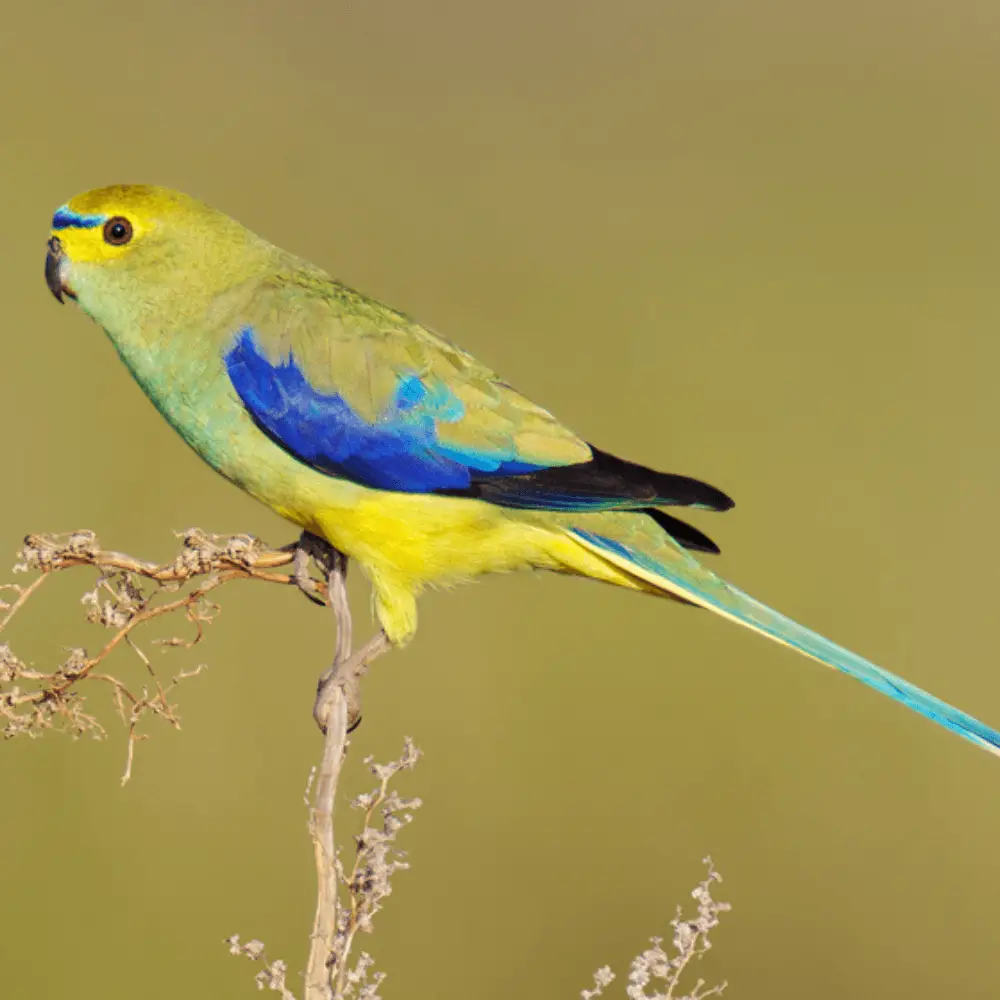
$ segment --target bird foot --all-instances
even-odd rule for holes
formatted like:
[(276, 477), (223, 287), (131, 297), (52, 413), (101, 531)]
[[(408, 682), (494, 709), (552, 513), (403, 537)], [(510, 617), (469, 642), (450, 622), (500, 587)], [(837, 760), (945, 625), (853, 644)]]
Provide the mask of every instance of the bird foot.
[(314, 560), (328, 581), (334, 573), (346, 575), (348, 558), (324, 539), (304, 530), (298, 540), (284, 548), (293, 552), (293, 567), (292, 578), (299, 589), (310, 601), (322, 606), (327, 603), (318, 593), (322, 585), (309, 574), (310, 560)]

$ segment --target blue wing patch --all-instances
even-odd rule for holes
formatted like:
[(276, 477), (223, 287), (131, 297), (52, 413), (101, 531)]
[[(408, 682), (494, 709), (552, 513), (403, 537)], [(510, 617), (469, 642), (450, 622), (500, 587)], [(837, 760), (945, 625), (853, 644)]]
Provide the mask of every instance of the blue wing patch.
[(293, 353), (273, 364), (259, 348), (252, 328), (242, 328), (224, 359), (234, 389), (259, 427), (283, 448), (317, 470), (374, 488), (417, 493), (468, 489), (473, 477), (514, 475), (534, 471), (540, 467), (518, 461), (515, 454), (500, 454), (497, 450), (467, 451), (447, 446), (438, 440), (437, 425), (461, 421), (465, 415), (464, 404), (444, 384), (428, 384), (414, 373), (400, 376), (392, 399), (372, 423), (362, 418), (339, 394), (319, 391), (309, 383)]

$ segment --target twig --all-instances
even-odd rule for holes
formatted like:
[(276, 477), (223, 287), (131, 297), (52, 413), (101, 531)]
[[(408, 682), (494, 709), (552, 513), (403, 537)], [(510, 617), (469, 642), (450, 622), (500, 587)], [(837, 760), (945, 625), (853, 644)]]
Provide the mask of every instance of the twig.
[[(408, 737), (400, 757), (386, 765), (375, 764), (369, 756), (365, 762), (379, 781), (377, 788), (360, 796), (351, 803), (354, 808), (365, 810), (361, 834), (356, 840), (356, 854), (351, 873), (345, 878), (341, 872), (341, 880), (349, 892), (350, 906), (339, 914), (337, 939), (335, 951), (337, 973), (335, 997), (348, 996), (358, 969), (369, 970), (370, 964), (363, 953), (353, 972), (349, 970), (348, 961), (357, 931), (372, 933), (374, 915), (381, 909), (383, 901), (392, 891), (391, 878), (397, 871), (409, 868), (403, 852), (394, 849), (394, 841), (401, 829), (413, 820), (413, 811), (422, 805), (420, 798), (403, 799), (388, 785), (401, 770), (413, 768), (420, 757), (420, 752)], [(377, 811), (382, 811), (381, 830), (372, 824)]]
[(335, 950), (338, 920), (339, 890), (338, 863), (334, 835), (334, 801), (347, 746), (347, 702), (343, 692), (338, 690), (332, 697), (323, 750), (310, 818), (310, 832), (313, 842), (317, 879), (317, 901), (306, 974), (305, 1000), (331, 1000), (335, 995), (330, 979), (340, 977), (335, 965), (337, 957)]
[[(63, 662), (48, 670), (32, 669), (16, 656), (8, 645), (0, 643), (0, 735), (6, 738), (22, 735), (37, 736), (49, 729), (59, 729), (75, 736), (106, 737), (106, 729), (85, 707), (82, 682), (97, 679), (112, 687), (114, 705), (127, 731), (128, 748), (122, 783), (131, 777), (136, 743), (147, 737), (138, 729), (146, 714), (156, 715), (178, 728), (179, 718), (167, 695), (182, 681), (197, 674), (200, 670), (181, 672), (167, 685), (161, 683), (151, 661), (136, 640), (136, 631), (151, 621), (181, 614), (194, 631), (189, 638), (176, 637), (152, 641), (167, 648), (197, 645), (220, 608), (208, 595), (236, 579), (298, 586), (316, 603), (327, 603), (323, 584), (304, 573), (281, 572), (283, 568), (293, 569), (293, 549), (271, 549), (249, 535), (215, 536), (193, 529), (183, 533), (181, 550), (173, 561), (160, 565), (100, 547), (93, 532), (81, 531), (65, 535), (28, 535), (14, 571), (39, 573), (29, 585), (6, 584), (0, 588), (15, 593), (10, 602), (0, 602), (0, 632), (4, 631), (52, 574), (79, 567), (95, 567), (99, 573), (96, 586), (82, 598), (90, 608), (86, 620), (111, 630), (113, 634), (95, 654), (75, 648)], [(130, 645), (150, 676), (155, 694), (133, 692), (121, 679), (97, 669), (123, 644)]]
[[(317, 879), (317, 901), (305, 981), (305, 1000), (329, 1000), (334, 996), (330, 978), (337, 973), (331, 969), (336, 960), (335, 945), (338, 921), (338, 898), (339, 882), (334, 832), (334, 810), (336, 790), (347, 747), (348, 706), (345, 692), (338, 687), (331, 693), (322, 756), (310, 816), (310, 832), (313, 842)], [(331, 563), (328, 581), (329, 602), (336, 621), (335, 665), (344, 662), (351, 656), (352, 621), (346, 594), (346, 561), (337, 560)]]

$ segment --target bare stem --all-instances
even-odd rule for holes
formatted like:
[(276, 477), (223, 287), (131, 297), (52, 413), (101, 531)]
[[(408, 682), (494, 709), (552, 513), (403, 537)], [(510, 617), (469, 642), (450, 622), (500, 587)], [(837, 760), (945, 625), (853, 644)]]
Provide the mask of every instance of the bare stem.
[(339, 903), (339, 878), (334, 832), (334, 803), (339, 779), (347, 748), (347, 701), (339, 690), (332, 698), (322, 757), (314, 792), (314, 800), (310, 817), (310, 830), (313, 842), (317, 879), (317, 900), (306, 975), (305, 1000), (331, 1000), (334, 996), (331, 979), (338, 974), (334, 967)]
[[(338, 923), (339, 878), (334, 831), (334, 806), (338, 783), (347, 748), (348, 706), (344, 691), (338, 687), (330, 696), (323, 751), (310, 814), (310, 831), (313, 843), (317, 877), (317, 901), (305, 981), (305, 1000), (330, 1000), (334, 996), (331, 980), (337, 974), (333, 967), (336, 960), (335, 947)], [(328, 581), (329, 602), (336, 621), (335, 666), (351, 657), (352, 621), (346, 593), (346, 560), (337, 553), (332, 561)]]

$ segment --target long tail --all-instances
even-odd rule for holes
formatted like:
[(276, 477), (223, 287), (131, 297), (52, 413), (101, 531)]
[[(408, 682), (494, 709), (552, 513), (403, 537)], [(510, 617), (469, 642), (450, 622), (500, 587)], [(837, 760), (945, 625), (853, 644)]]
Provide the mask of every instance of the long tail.
[(1000, 756), (1000, 734), (978, 720), (912, 684), (784, 616), (716, 576), (675, 545), (663, 532), (652, 533), (649, 519), (626, 515), (598, 515), (599, 520), (566, 528), (577, 541), (618, 568), (661, 591), (707, 609), (792, 648), (817, 661), (857, 679), (990, 752)]

